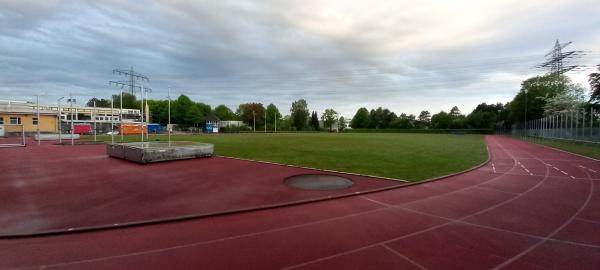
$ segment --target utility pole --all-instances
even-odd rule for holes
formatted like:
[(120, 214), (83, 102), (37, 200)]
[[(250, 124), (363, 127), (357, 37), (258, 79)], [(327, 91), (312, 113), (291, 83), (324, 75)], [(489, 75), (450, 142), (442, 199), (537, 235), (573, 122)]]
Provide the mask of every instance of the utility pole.
[(255, 114), (254, 110), (252, 111), (253, 115), (253, 132), (257, 131), (255, 130), (256, 126), (255, 118)]
[(265, 114), (264, 123), (265, 127), (264, 125), (264, 131), (266, 134), (267, 130), (267, 120), (266, 122), (267, 118), (267, 112), (265, 109)]
[(277, 130), (277, 112), (275, 112), (274, 115), (274, 131), (276, 134)]

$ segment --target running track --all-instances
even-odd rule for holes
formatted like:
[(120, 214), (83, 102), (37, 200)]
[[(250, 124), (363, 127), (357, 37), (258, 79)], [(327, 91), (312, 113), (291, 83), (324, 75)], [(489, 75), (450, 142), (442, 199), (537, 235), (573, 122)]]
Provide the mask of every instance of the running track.
[(0, 239), (0, 268), (49, 269), (600, 269), (600, 162), (504, 137), (488, 136), (487, 141), (492, 161), (477, 170), (438, 181), (369, 194), (279, 208), (161, 224), (81, 233), (29, 238)]

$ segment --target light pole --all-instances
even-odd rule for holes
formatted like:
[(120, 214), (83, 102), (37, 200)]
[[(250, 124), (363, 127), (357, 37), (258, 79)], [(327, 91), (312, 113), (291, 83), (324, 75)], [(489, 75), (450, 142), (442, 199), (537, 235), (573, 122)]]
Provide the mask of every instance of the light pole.
[(141, 144), (143, 148), (144, 136), (144, 87), (142, 82), (141, 85), (141, 89), (140, 87), (141, 93), (141, 131)]
[(111, 144), (114, 144), (114, 100), (115, 99), (111, 98)]
[(528, 132), (527, 127), (527, 102), (528, 104), (527, 97), (527, 89), (524, 89), (525, 97), (525, 113), (524, 117), (525, 121), (525, 136), (529, 135), (526, 133)]
[(257, 131), (255, 130), (256, 126), (255, 118), (255, 114), (254, 110), (252, 111), (253, 115), (253, 132)]
[(94, 138), (94, 142), (98, 141), (97, 140), (97, 133), (96, 128), (97, 130), (96, 117), (96, 100), (94, 100), (93, 105), (93, 112), (92, 114), (93, 120), (94, 134), (93, 132)]
[(168, 131), (168, 141), (170, 147), (171, 141), (171, 128), (172, 130), (171, 121), (171, 107), (170, 86), (168, 89), (168, 123), (167, 127)]
[(62, 118), (61, 101), (65, 98), (63, 97), (62, 97), (57, 100), (58, 104), (58, 127), (59, 133), (58, 138), (59, 136), (59, 144), (63, 145), (62, 144), (62, 124), (61, 122)]
[(74, 120), (73, 107), (73, 103), (77, 101), (76, 100), (72, 98), (72, 94), (70, 92), (68, 101), (70, 104), (70, 109), (71, 117), (70, 121), (71, 123), (70, 127), (71, 131), (71, 144), (73, 147), (74, 143)]
[(121, 143), (123, 143), (124, 139), (123, 130), (124, 130), (123, 125), (123, 113), (122, 115), (123, 109), (123, 92), (121, 89), (120, 98), (120, 104), (119, 119), (120, 125), (119, 130), (121, 139)]
[(42, 145), (41, 144), (40, 129), (40, 116), (39, 99), (39, 95), (36, 95), (36, 99), (37, 107), (36, 105), (37, 115), (37, 123), (36, 128), (37, 126), (38, 146)]

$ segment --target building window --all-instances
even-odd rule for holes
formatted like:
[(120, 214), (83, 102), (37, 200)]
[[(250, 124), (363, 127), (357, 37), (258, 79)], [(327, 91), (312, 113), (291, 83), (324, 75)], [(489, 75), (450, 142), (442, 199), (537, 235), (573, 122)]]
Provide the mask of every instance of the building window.
[(10, 120), (9, 124), (10, 123), (12, 125), (17, 125), (21, 124), (21, 118), (19, 117), (10, 117), (9, 121)]
[(4, 123), (4, 118), (2, 117), (0, 117), (0, 125), (3, 125)]
[(33, 117), (32, 120), (32, 125), (38, 125), (39, 121), (37, 117)]

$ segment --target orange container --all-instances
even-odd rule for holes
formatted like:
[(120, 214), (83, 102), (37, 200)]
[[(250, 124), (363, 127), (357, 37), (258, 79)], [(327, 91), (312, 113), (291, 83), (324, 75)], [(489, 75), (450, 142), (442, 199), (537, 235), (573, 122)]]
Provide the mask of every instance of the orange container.
[[(142, 125), (140, 124), (122, 124), (119, 129), (120, 134), (127, 135), (138, 135), (142, 133)], [(147, 129), (147, 125), (144, 125), (143, 128), (143, 132), (147, 134), (148, 130)]]

